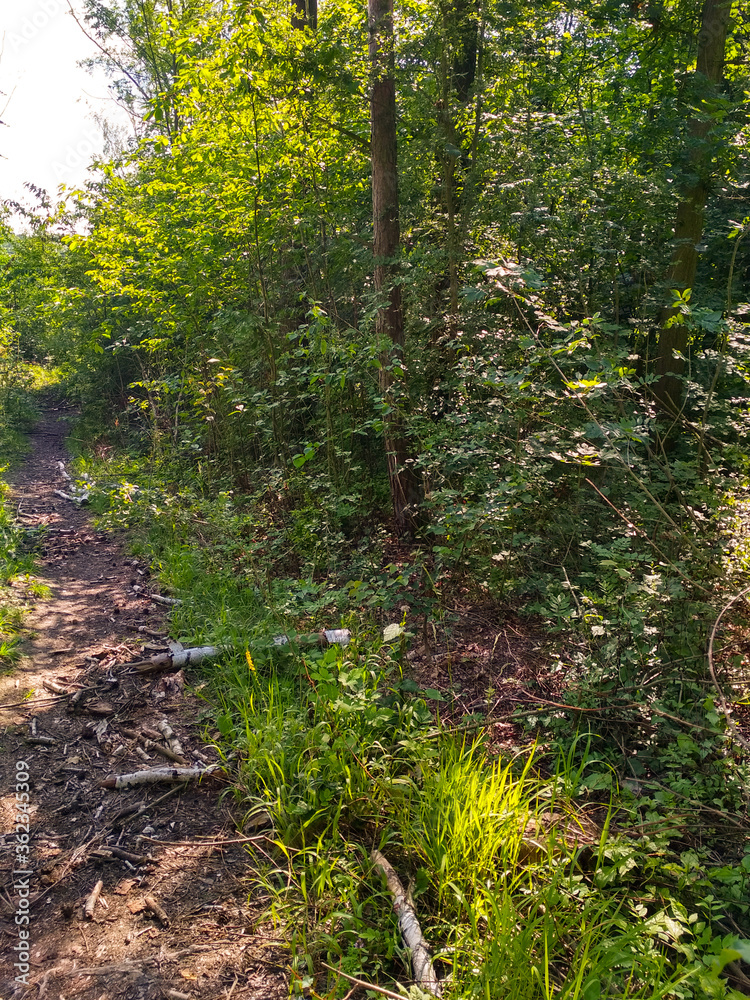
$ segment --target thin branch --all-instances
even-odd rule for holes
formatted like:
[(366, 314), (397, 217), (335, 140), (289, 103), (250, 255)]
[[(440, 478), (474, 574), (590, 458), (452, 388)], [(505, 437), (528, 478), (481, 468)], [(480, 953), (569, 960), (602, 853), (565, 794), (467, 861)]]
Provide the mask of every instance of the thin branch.
[(96, 37), (88, 32), (81, 22), (72, 5), (71, 0), (68, 0), (68, 5), (73, 18), (84, 35), (116, 66), (118, 70), (124, 74), (141, 95), (144, 101), (148, 103), (151, 99), (147, 93), (141, 86), (136, 79), (121, 63), (113, 54), (104, 47)]
[(693, 580), (680, 570), (678, 566), (671, 561), (645, 532), (626, 517), (596, 486), (590, 479), (586, 478), (585, 482), (589, 484), (618, 516), (625, 522), (627, 526), (644, 538), (647, 542), (662, 559), (681, 577), (688, 583), (710, 596), (713, 596), (713, 592), (707, 589)]
[(714, 666), (713, 653), (715, 639), (719, 624), (724, 616), (736, 602), (750, 592), (750, 585), (736, 595), (723, 607), (715, 621), (710, 634), (707, 658), (712, 680), (718, 695), (719, 704), (726, 719), (728, 728), (736, 742), (746, 749), (750, 751), (750, 743), (742, 735), (732, 716), (723, 691), (718, 681)]
[(344, 979), (356, 985), (365, 989), (371, 990), (394, 1000), (405, 1000), (406, 993), (396, 993), (383, 987), (362, 980), (345, 973), (339, 969), (336, 969), (324, 962), (322, 962), (323, 967), (335, 973)]

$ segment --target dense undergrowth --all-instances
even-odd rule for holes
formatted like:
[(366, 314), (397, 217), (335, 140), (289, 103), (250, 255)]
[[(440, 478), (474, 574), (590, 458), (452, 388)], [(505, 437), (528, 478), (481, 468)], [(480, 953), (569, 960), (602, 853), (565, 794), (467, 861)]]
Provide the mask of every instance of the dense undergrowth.
[[(746, 762), (722, 712), (722, 697), (706, 668), (706, 641), (718, 611), (747, 570), (742, 462), (724, 467), (721, 488), (701, 471), (701, 451), (662, 440), (663, 461), (640, 461), (659, 440), (657, 425), (646, 416), (623, 416), (628, 386), (613, 397), (618, 422), (602, 415), (603, 391), (581, 397), (558, 379), (556, 453), (539, 461), (541, 434), (533, 442), (533, 461), (515, 461), (511, 486), (525, 505), (509, 527), (487, 515), (488, 492), (466, 482), (451, 521), (412, 547), (394, 546), (386, 517), (352, 532), (321, 505), (311, 469), (267, 474), (253, 494), (189, 472), (184, 464), (97, 442), (76, 460), (101, 523), (128, 528), (135, 551), (148, 556), (163, 588), (185, 600), (172, 614), (175, 639), (223, 644), (227, 654), (198, 683), (207, 701), (207, 725), (236, 780), (235, 795), (250, 831), (268, 814), (275, 831), (254, 855), (256, 887), (289, 934), (295, 988), (311, 996), (342, 996), (352, 986), (332, 969), (374, 981), (409, 977), (388, 896), (368, 857), (379, 846), (408, 881), (450, 997), (701, 997), (733, 994), (717, 971), (729, 963), (732, 984), (745, 986), (741, 965), (750, 929)], [(428, 635), (439, 645), (450, 637), (450, 599), (457, 594), (508, 601), (546, 624), (548, 667), (527, 690), (526, 733), (512, 759), (498, 759), (487, 739), (481, 712), (448, 726), (440, 716), (455, 690), (420, 689), (405, 653)], [(324, 651), (295, 644), (294, 636), (340, 625), (352, 630), (352, 644)], [(595, 429), (562, 450), (563, 407), (589, 413)], [(715, 670), (735, 677), (743, 661), (741, 619), (736, 643), (717, 643)], [(553, 468), (557, 492), (554, 525), (537, 499)], [(539, 350), (562, 370), (579, 345), (562, 342)], [(280, 632), (293, 638), (287, 651), (272, 644)], [(468, 418), (461, 439), (471, 441)]]
[[(744, 408), (717, 405), (709, 427), (693, 402), (679, 434), (666, 432), (608, 331), (545, 320), (544, 330), (506, 350), (503, 363), (474, 344), (441, 389), (451, 411), (440, 421), (415, 414), (430, 521), (411, 545), (395, 541), (377, 476), (360, 478), (357, 496), (316, 465), (319, 450), (285, 467), (256, 465), (244, 489), (219, 455), (155, 449), (150, 424), (134, 411), (128, 431), (85, 410), (73, 439), (79, 484), (102, 525), (126, 529), (134, 551), (148, 557), (159, 584), (185, 601), (173, 613), (174, 639), (223, 645), (226, 654), (196, 682), (206, 699), (206, 726), (235, 778), (234, 794), (248, 831), (270, 816), (274, 831), (253, 851), (254, 887), (290, 939), (293, 989), (314, 997), (343, 996), (351, 986), (337, 971), (372, 981), (403, 982), (409, 974), (388, 895), (368, 856), (381, 847), (410, 886), (449, 997), (721, 997), (746, 984), (741, 964), (750, 930), (746, 760), (727, 723), (718, 677), (744, 683), (742, 615), (719, 633), (710, 673), (705, 646), (719, 611), (742, 586), (747, 567)], [(499, 759), (491, 744), (492, 718), (477, 711), (457, 722), (454, 686), (423, 687), (405, 654), (420, 642), (436, 650), (449, 644), (456, 600), (495, 602), (545, 625), (545, 666), (525, 687), (516, 754)], [(744, 392), (744, 330), (734, 326), (732, 369), (724, 373), (723, 398)], [(346, 649), (314, 650), (294, 638), (341, 625), (354, 635)], [(706, 352), (689, 391), (699, 400), (717, 358)], [(522, 308), (538, 310), (519, 277)], [(290, 636), (288, 651), (273, 646), (274, 635)]]
[[(52, 356), (82, 412), (76, 433), (78, 485), (103, 525), (124, 530), (163, 588), (184, 600), (173, 612), (174, 639), (223, 646), (223, 658), (195, 681), (206, 700), (206, 732), (223, 754), (248, 831), (270, 816), (274, 832), (252, 850), (255, 887), (290, 938), (293, 989), (313, 997), (344, 997), (352, 988), (334, 969), (378, 984), (410, 977), (387, 894), (369, 859), (379, 846), (408, 881), (450, 998), (724, 997), (748, 988), (749, 887), (747, 610), (743, 595), (750, 563), (750, 345), (744, 296), (750, 267), (750, 218), (742, 218), (748, 182), (748, 34), (743, 4), (668, 2), (658, 5), (399, 3), (392, 42), (397, 133), (389, 154), (400, 203), (373, 213), (376, 135), (366, 108), (374, 79), (372, 32), (362, 3), (133, 3), (90, 1), (84, 15), (138, 134), (90, 183), (57, 206), (37, 189), (21, 235), (3, 227), (0, 315), (20, 360)], [(520, 624), (507, 671), (435, 681), (408, 656), (421, 646), (425, 659), (473, 644), (460, 614), (476, 604)], [(517, 704), (515, 747), (497, 754), (493, 709)], [(342, 625), (353, 633), (347, 648), (315, 649), (295, 638)], [(378, 231), (386, 213), (401, 223), (385, 283)]]

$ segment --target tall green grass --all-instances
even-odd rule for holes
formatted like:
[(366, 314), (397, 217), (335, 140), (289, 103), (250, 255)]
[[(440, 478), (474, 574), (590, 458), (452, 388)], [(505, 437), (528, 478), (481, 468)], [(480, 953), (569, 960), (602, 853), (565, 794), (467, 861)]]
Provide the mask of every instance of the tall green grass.
[[(110, 520), (140, 530), (139, 551), (151, 559), (163, 587), (185, 600), (173, 613), (173, 636), (189, 643), (214, 642), (227, 652), (203, 672), (207, 739), (213, 739), (233, 779), (233, 792), (248, 831), (256, 831), (267, 813), (273, 825), (251, 851), (250, 881), (289, 940), (292, 989), (314, 999), (344, 997), (352, 985), (325, 966), (394, 988), (410, 976), (389, 895), (369, 860), (372, 848), (382, 849), (411, 889), (424, 931), (433, 948), (448, 1000), (569, 1000), (739, 997), (717, 974), (715, 961), (733, 941), (721, 916), (741, 916), (748, 887), (747, 869), (712, 870), (675, 841), (675, 824), (656, 817), (648, 835), (627, 828), (628, 817), (613, 774), (607, 774), (611, 802), (592, 789), (586, 769), (602, 769), (584, 740), (559, 759), (529, 750), (503, 761), (491, 753), (480, 730), (450, 731), (441, 722), (429, 691), (420, 692), (405, 672), (401, 642), (384, 643), (367, 618), (349, 612), (345, 621), (335, 618), (339, 593), (311, 580), (272, 579), (252, 538), (264, 529), (253, 509), (241, 510), (227, 493), (214, 497), (170, 491), (151, 479), (138, 489), (113, 468), (103, 509)], [(341, 625), (351, 627), (355, 637), (347, 648), (272, 647), (273, 634)], [(581, 804), (599, 795), (599, 830), (583, 820)], [(87, 471), (104, 482), (105, 463)]]
[(368, 638), (345, 649), (276, 655), (270, 652), (225, 659), (212, 674), (207, 694), (218, 706), (219, 746), (237, 776), (235, 793), (249, 820), (266, 811), (274, 822), (273, 832), (254, 854), (256, 887), (268, 898), (269, 911), (290, 934), (295, 987), (313, 997), (342, 997), (352, 985), (325, 969), (325, 964), (368, 979), (407, 982), (409, 975), (389, 897), (368, 857), (373, 846), (383, 850), (411, 888), (423, 927), (444, 978), (444, 996), (457, 1000), (509, 998), (591, 1000), (601, 997), (641, 998), (738, 996), (712, 970), (713, 953), (722, 945), (700, 908), (689, 909), (670, 888), (666, 851), (662, 884), (637, 872), (655, 842), (613, 836), (606, 808), (596, 837), (584, 846), (575, 842), (576, 829), (585, 841), (572, 793), (581, 785), (582, 768), (562, 759), (555, 774), (543, 776), (531, 750), (506, 762), (492, 757), (479, 734), (452, 733), (436, 722), (424, 698), (404, 684), (396, 650)]

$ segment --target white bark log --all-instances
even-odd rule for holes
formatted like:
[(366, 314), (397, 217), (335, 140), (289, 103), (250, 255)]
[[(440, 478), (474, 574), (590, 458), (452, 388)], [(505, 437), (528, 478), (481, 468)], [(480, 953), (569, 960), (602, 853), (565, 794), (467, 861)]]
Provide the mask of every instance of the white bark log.
[(55, 490), (54, 493), (61, 498), (79, 505), (88, 502), (89, 498), (86, 494), (76, 495), (72, 495), (60, 490)]
[(375, 849), (371, 853), (371, 859), (376, 868), (380, 870), (386, 878), (387, 886), (393, 897), (393, 906), (398, 918), (399, 927), (405, 944), (411, 953), (413, 976), (416, 984), (436, 996), (442, 996), (442, 987), (436, 975), (428, 946), (422, 934), (415, 910), (394, 869), (383, 855)]
[(146, 660), (130, 664), (141, 673), (145, 673), (162, 668), (172, 668), (177, 669), (192, 664), (196, 664), (204, 660), (218, 657), (222, 651), (216, 646), (203, 646), (174, 652), (166, 652), (158, 654)]
[(121, 790), (143, 785), (164, 782), (176, 783), (202, 777), (211, 773), (217, 769), (218, 765), (210, 767), (199, 767), (171, 768), (167, 767), (146, 769), (128, 774), (114, 776), (106, 779), (99, 783), (99, 787)]
[(169, 606), (178, 606), (184, 602), (180, 599), (167, 597), (147, 592), (144, 588), (137, 584), (136, 583), (133, 587), (134, 592), (157, 603)]

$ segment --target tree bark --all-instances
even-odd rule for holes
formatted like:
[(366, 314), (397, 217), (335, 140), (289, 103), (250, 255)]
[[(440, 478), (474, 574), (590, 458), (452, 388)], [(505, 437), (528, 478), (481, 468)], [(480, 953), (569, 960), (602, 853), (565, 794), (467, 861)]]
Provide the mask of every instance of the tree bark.
[(390, 489), (397, 529), (400, 535), (416, 529), (421, 492), (403, 422), (402, 409), (408, 394), (403, 358), (405, 340), (401, 290), (398, 280), (398, 256), (400, 245), (399, 202), (397, 159), (393, 13), (393, 0), (368, 0), (369, 26), (369, 51), (371, 63), (371, 153), (374, 242), (374, 283), (376, 291), (386, 300), (377, 312), (376, 333), (379, 343), (386, 344), (381, 354), (380, 389), (385, 403), (384, 432)]
[(293, 0), (293, 10), (291, 22), (294, 29), (302, 29), (307, 26), (314, 31), (317, 29), (317, 0)]
[[(688, 131), (690, 148), (687, 163), (687, 172), (691, 179), (683, 185), (676, 215), (674, 231), (674, 249), (667, 275), (668, 287), (682, 291), (693, 288), (698, 262), (698, 247), (703, 235), (705, 209), (710, 188), (712, 165), (712, 155), (708, 141), (711, 119), (705, 115), (690, 120)], [(704, 100), (716, 94), (723, 77), (726, 41), (730, 22), (731, 0), (705, 0), (699, 37), (695, 78)], [(668, 325), (679, 312), (673, 308), (664, 308), (662, 315), (657, 358), (653, 369), (658, 378), (654, 392), (661, 408), (669, 412), (679, 411), (683, 390), (682, 374), (685, 364), (683, 358), (674, 356), (675, 350), (684, 356), (689, 344), (689, 328), (680, 322)]]
[(457, 98), (463, 105), (468, 102), (476, 75), (479, 39), (480, 16), (479, 11), (479, 0), (443, 0), (442, 7), (444, 22), (446, 26), (448, 38), (453, 50), (453, 64), (452, 68), (454, 85)]
[(380, 851), (374, 849), (371, 853), (372, 864), (384, 875), (389, 890), (393, 897), (393, 908), (397, 915), (399, 926), (404, 942), (410, 953), (414, 980), (418, 986), (438, 997), (442, 996), (442, 987), (434, 968), (429, 948), (421, 930), (413, 903), (392, 866)]

